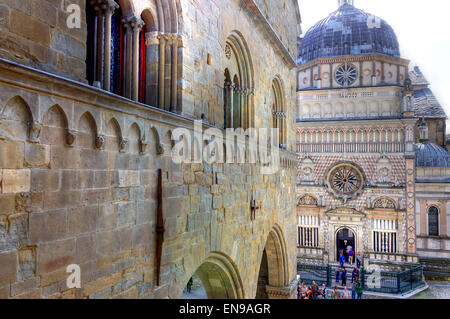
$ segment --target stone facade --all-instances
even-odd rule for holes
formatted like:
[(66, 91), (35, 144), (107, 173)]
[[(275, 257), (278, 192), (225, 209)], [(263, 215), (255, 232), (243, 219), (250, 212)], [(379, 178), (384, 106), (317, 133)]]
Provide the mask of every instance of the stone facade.
[[(152, 15), (159, 28), (158, 40), (169, 35), (174, 53), (165, 65), (156, 58), (157, 71), (165, 70), (163, 94), (154, 107), (135, 102), (135, 82), (129, 85), (131, 95), (127, 98), (85, 84), (86, 35), (85, 0), (78, 1), (82, 9), (82, 29), (70, 30), (64, 25), (68, 1), (1, 1), (0, 6), (2, 35), (0, 53), (0, 291), (0, 298), (179, 298), (190, 277), (195, 273), (201, 278), (209, 297), (252, 298), (256, 296), (261, 259), (268, 263), (266, 296), (290, 297), (296, 281), (295, 212), (295, 173), (296, 167), (294, 119), (295, 63), (286, 49), (295, 43), (292, 30), (299, 30), (298, 10), (266, 19), (253, 1), (170, 0), (154, 1), (146, 0), (118, 1), (124, 16), (141, 16), (148, 26)], [(281, 169), (274, 175), (262, 175), (262, 164), (174, 164), (171, 155), (173, 130), (181, 127), (193, 133), (194, 120), (203, 118), (203, 129), (223, 127), (224, 101), (224, 74), (227, 42), (246, 52), (245, 62), (240, 55), (237, 63), (245, 63), (249, 71), (247, 102), (249, 127), (269, 127), (272, 116), (267, 110), (266, 98), (275, 78), (281, 79), (286, 123), (287, 146), (281, 150)], [(67, 289), (67, 266), (72, 264), (80, 265), (81, 272), (81, 288)], [(161, 258), (159, 261), (156, 237), (162, 232), (157, 218), (158, 204), (162, 205), (164, 227)], [(160, 169), (162, 178), (162, 202), (159, 202), (157, 182)], [(267, 21), (280, 21), (287, 25), (282, 28), (272, 28)], [(53, 26), (40, 20), (42, 14), (54, 17)], [(252, 213), (252, 200), (257, 206)], [(134, 67), (129, 74), (136, 75)], [(170, 19), (162, 14), (172, 14)]]

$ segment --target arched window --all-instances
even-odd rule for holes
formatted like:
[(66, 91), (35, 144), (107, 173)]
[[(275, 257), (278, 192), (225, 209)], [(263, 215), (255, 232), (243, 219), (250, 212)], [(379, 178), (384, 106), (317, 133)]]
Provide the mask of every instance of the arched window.
[(286, 148), (286, 114), (284, 104), (283, 91), (281, 82), (279, 78), (273, 79), (272, 88), (272, 93), (274, 96), (273, 115), (272, 113), (273, 123), (273, 128), (278, 129), (279, 137), (279, 145)]
[(86, 70), (88, 83), (99, 87), (117, 94), (123, 94), (122, 86), (124, 58), (124, 35), (122, 23), (122, 11), (120, 7), (116, 2), (112, 1), (105, 6), (101, 3), (96, 3), (92, 4), (87, 0), (86, 5), (87, 41)]
[(240, 33), (234, 31), (226, 41), (223, 58), (224, 72), (224, 107), (223, 111), (224, 117), (223, 127), (228, 128), (242, 128), (245, 130), (250, 127), (254, 127), (253, 92), (254, 85), (253, 74), (253, 67), (247, 44)]
[(428, 222), (429, 236), (439, 236), (439, 209), (433, 206), (429, 208), (428, 213)]
[(224, 74), (225, 75), (224, 90), (224, 117), (225, 128), (233, 128), (235, 129), (243, 127), (242, 116), (242, 97), (242, 88), (238, 76), (234, 75), (233, 79), (231, 79), (230, 72), (227, 68)]

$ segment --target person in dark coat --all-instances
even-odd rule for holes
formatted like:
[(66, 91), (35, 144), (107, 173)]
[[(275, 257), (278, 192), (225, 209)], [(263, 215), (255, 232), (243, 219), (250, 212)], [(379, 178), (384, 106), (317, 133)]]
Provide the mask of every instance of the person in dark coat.
[(344, 255), (341, 253), (339, 261), (340, 263), (340, 267), (343, 268), (344, 268), (344, 265), (346, 261)]
[(355, 266), (352, 272), (352, 284), (355, 281), (359, 281), (359, 271), (357, 267)]
[(359, 252), (356, 257), (356, 265), (359, 270), (361, 267), (361, 262)]
[(341, 274), (342, 286), (346, 287), (344, 286), (346, 286), (347, 272), (345, 268), (346, 267), (344, 267)]
[(190, 278), (190, 279), (187, 284), (187, 292), (190, 293), (191, 293), (191, 291), (193, 283), (193, 278)]
[(312, 288), (312, 299), (317, 299), (318, 295), (319, 297), (320, 292), (319, 287), (316, 283), (317, 282), (313, 281)]
[(340, 278), (340, 271), (339, 267), (337, 267), (335, 275), (336, 282), (336, 286), (339, 282)]

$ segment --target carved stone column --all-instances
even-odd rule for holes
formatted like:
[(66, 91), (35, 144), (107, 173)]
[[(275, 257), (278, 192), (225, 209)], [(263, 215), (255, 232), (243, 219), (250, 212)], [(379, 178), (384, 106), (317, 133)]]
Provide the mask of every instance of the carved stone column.
[(131, 21), (133, 30), (133, 73), (132, 77), (133, 81), (132, 86), (132, 99), (137, 102), (139, 98), (139, 59), (140, 45), (139, 36), (142, 29), (145, 24), (142, 19), (138, 17), (134, 17)]
[(159, 37), (160, 43), (160, 47), (159, 68), (159, 107), (164, 109), (165, 93), (165, 60), (166, 42), (166, 38), (162, 33)]
[(104, 13), (102, 8), (104, 4), (102, 0), (93, 0), (90, 4), (94, 5), (94, 9), (97, 14), (97, 24), (96, 43), (97, 43), (96, 50), (96, 64), (94, 81), (98, 81), (100, 83), (100, 87), (103, 87), (103, 70), (104, 38)]
[(125, 51), (125, 61), (124, 82), (124, 96), (127, 98), (131, 98), (132, 70), (132, 35), (133, 37), (132, 27), (129, 20), (124, 19), (122, 22), (124, 26), (125, 30), (125, 35), (126, 39), (125, 46), (126, 44)]
[(178, 56), (179, 38), (177, 34), (173, 34), (172, 39), (172, 75), (171, 80), (172, 78), (171, 93), (171, 111), (176, 113), (177, 109), (177, 94), (178, 88), (177, 90), (178, 76)]
[(119, 8), (119, 5), (115, 1), (111, 0), (107, 0), (104, 5), (105, 15), (105, 53), (104, 76), (104, 84), (103, 88), (108, 91), (111, 91), (111, 50), (111, 26), (112, 16), (115, 10)]
[(159, 70), (159, 56), (160, 36), (160, 32), (146, 32), (146, 38), (145, 43), (147, 48), (146, 49), (146, 91), (145, 104), (153, 106), (159, 106), (158, 102)]

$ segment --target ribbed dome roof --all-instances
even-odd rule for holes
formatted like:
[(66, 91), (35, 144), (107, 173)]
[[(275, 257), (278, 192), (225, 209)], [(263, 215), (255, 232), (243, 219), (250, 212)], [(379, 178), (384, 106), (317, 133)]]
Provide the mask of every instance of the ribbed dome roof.
[(356, 8), (352, 5), (348, 4), (344, 4), (336, 11), (331, 14), (326, 18), (320, 21), (307, 32), (301, 42), (299, 50), (298, 63), (303, 64), (318, 58), (353, 55), (376, 53), (391, 56), (400, 57), (399, 43), (393, 29), (385, 21)]
[(415, 144), (416, 160), (416, 167), (429, 167), (446, 168), (450, 168), (450, 154), (442, 148), (434, 144), (427, 142), (422, 143)]

